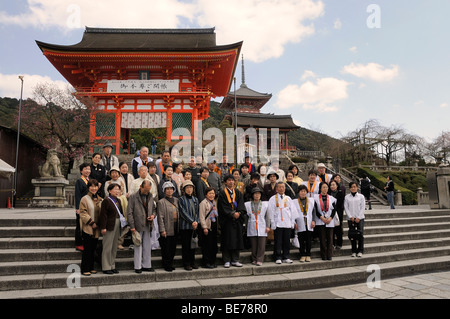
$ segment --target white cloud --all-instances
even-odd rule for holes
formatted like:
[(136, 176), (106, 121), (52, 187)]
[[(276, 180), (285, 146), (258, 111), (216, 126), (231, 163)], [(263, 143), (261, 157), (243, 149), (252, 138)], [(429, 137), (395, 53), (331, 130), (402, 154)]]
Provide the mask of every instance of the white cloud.
[(17, 15), (10, 15), (4, 11), (0, 11), (0, 24), (15, 24), (24, 27), (35, 27), (43, 29), (57, 27), (61, 28), (65, 30), (75, 28), (84, 28), (84, 26), (101, 27), (137, 27), (172, 28), (177, 26), (180, 22), (180, 17), (192, 19), (195, 12), (195, 5), (176, 0), (141, 0), (125, 1), (115, 0), (101, 1), (79, 0), (75, 1), (71, 0), (28, 0), (28, 11)]
[(46, 76), (35, 75), (21, 74), (0, 74), (0, 97), (20, 98), (21, 82), (18, 76), (23, 75), (24, 76), (23, 89), (23, 99), (32, 98), (34, 87), (39, 83), (51, 83), (62, 89), (66, 89), (70, 85), (63, 81), (53, 81), (50, 77)]
[(310, 36), (315, 33), (314, 24), (306, 22), (316, 19), (324, 14), (324, 5), (321, 1), (305, 0), (234, 0), (222, 1), (198, 0), (198, 4), (201, 9), (197, 19), (200, 26), (216, 26), (218, 43), (222, 44), (236, 42), (244, 40), (243, 52), (246, 58), (254, 62), (260, 62), (272, 58), (278, 58), (283, 54), (285, 45), (289, 43), (298, 43), (304, 38)]
[(338, 30), (342, 28), (342, 23), (339, 18), (337, 19), (336, 19), (334, 23), (333, 28)]
[(338, 110), (338, 107), (333, 103), (347, 98), (348, 96), (347, 88), (350, 83), (334, 78), (328, 77), (330, 78), (319, 78), (314, 82), (308, 81), (300, 85), (293, 84), (289, 85), (279, 92), (277, 96), (276, 106), (282, 109), (286, 109), (296, 106), (302, 106), (303, 109), (308, 110), (314, 110), (320, 112), (333, 112)]
[(439, 105), (441, 106), (439, 107), (443, 108), (447, 108), (449, 106), (448, 103), (443, 103)]
[(355, 46), (354, 46), (349, 49), (349, 50), (354, 53), (357, 53), (358, 51), (357, 47)]
[(368, 63), (367, 65), (351, 63), (350, 65), (344, 66), (341, 72), (345, 74), (350, 74), (360, 78), (369, 79), (376, 82), (386, 82), (391, 81), (399, 75), (399, 65), (392, 65), (388, 68), (376, 63)]
[(306, 70), (303, 75), (302, 74), (301, 80), (306, 80), (306, 79), (311, 77), (314, 78), (316, 77), (315, 73), (313, 71), (307, 70)]
[(75, 28), (84, 28), (84, 26), (99, 27), (144, 28), (166, 28), (189, 27), (184, 25), (188, 20), (190, 26), (203, 27), (216, 27), (217, 44), (226, 44), (244, 41), (243, 52), (247, 60), (258, 62), (279, 57), (283, 54), (285, 46), (290, 43), (297, 43), (306, 37), (311, 36), (315, 31), (312, 21), (324, 14), (324, 4), (319, 0), (230, 0), (226, 1), (218, 0), (194, 0), (188, 3), (181, 0), (140, 0), (128, 1), (116, 0), (102, 1), (80, 0), (28, 0), (28, 11), (14, 16), (0, 10), (0, 25), (16, 24), (23, 27), (50, 28), (58, 27), (65, 31)]

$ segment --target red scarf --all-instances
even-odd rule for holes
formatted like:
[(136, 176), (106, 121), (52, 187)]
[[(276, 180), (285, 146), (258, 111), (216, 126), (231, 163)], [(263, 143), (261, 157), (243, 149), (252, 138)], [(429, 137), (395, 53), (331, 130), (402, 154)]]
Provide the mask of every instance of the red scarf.
[(329, 210), (329, 196), (327, 193), (326, 198), (327, 198), (326, 201), (326, 205), (325, 209), (327, 210), (324, 210), (324, 206), (323, 199), (322, 195), (318, 195), (320, 196), (320, 204), (322, 212), (328, 212)]

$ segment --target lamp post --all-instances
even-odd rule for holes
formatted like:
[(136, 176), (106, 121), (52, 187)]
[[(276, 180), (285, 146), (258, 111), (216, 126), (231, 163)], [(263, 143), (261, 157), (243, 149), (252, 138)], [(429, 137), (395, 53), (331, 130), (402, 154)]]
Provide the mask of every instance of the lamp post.
[(234, 97), (235, 115), (235, 126), (236, 144), (236, 160), (235, 165), (236, 169), (238, 165), (238, 132), (237, 127), (238, 129), (237, 116), (237, 106), (236, 87), (236, 77), (234, 77)]
[(18, 164), (19, 143), (20, 137), (21, 114), (22, 106), (23, 86), (23, 81), (24, 76), (18, 76), (18, 77), (21, 81), (21, 89), (19, 105), (18, 122), (17, 134), (16, 151), (15, 163), (14, 184), (14, 189), (13, 200), (12, 209), (16, 204), (17, 186)]

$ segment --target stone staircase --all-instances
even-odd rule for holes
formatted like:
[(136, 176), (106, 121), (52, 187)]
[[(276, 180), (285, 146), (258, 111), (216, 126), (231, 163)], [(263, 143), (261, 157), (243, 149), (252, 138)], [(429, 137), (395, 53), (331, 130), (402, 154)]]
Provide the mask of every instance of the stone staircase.
[[(298, 249), (291, 247), (291, 257), (295, 263), (276, 265), (272, 260), (273, 245), (267, 245), (265, 263), (261, 267), (250, 265), (250, 251), (241, 251), (242, 268), (223, 268), (219, 251), (217, 268), (186, 271), (181, 267), (181, 247), (177, 247), (175, 262), (176, 270), (168, 274), (161, 267), (160, 249), (152, 251), (152, 264), (156, 272), (137, 274), (133, 271), (133, 250), (119, 251), (116, 264), (119, 274), (105, 275), (100, 270), (97, 274), (86, 277), (71, 273), (69, 265), (80, 265), (81, 253), (74, 250), (74, 209), (60, 210), (55, 214), (59, 217), (45, 218), (17, 217), (0, 217), (0, 298), (184, 298), (200, 298), (237, 296), (253, 293), (321, 288), (348, 284), (365, 283), (370, 273), (366, 271), (369, 265), (375, 264), (381, 267), (381, 279), (450, 268), (450, 210), (434, 210), (415, 208), (405, 208), (395, 210), (377, 209), (366, 211), (365, 236), (365, 255), (361, 258), (351, 257), (350, 242), (344, 233), (344, 246), (339, 250), (335, 250), (333, 261), (324, 261), (320, 259), (318, 243), (313, 244), (311, 263), (300, 263)], [(80, 289), (69, 289), (75, 277), (80, 279)], [(201, 256), (199, 248), (196, 257), (199, 265)], [(345, 221), (344, 230), (348, 229)]]

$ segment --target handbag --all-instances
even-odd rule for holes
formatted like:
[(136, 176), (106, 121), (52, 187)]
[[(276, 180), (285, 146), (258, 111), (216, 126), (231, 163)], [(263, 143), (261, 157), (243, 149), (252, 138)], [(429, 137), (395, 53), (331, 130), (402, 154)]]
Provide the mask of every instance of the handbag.
[(336, 213), (334, 218), (334, 222), (335, 226), (340, 226), (340, 220), (338, 214)]
[(358, 224), (353, 224), (352, 227), (349, 228), (348, 233), (348, 238), (351, 240), (356, 240), (360, 239), (361, 235), (361, 232), (358, 228)]
[(297, 248), (300, 248), (299, 240), (298, 238), (298, 234), (296, 233), (292, 241), (292, 245)]
[(199, 247), (198, 242), (198, 238), (197, 234), (195, 230), (193, 230), (191, 238), (191, 242), (190, 247), (191, 249), (195, 249)]

